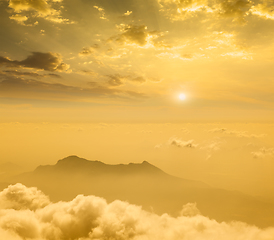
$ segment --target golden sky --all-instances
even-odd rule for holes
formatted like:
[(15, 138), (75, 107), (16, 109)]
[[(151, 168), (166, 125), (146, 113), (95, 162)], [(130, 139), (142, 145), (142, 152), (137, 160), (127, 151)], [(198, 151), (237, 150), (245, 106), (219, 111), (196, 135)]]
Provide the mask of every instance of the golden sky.
[[(73, 155), (110, 164), (121, 164), (148, 162), (177, 177), (205, 182), (213, 187), (240, 192), (269, 203), (274, 204), (274, 143), (274, 0), (0, 0), (0, 166), (9, 161), (17, 172), (31, 171), (39, 165), (55, 164), (60, 159)], [(124, 201), (107, 202), (102, 196), (87, 196), (79, 195), (70, 201), (55, 202), (39, 190), (18, 183), (0, 191), (0, 238), (11, 240), (32, 239), (143, 239), (219, 239), (236, 239), (259, 240), (274, 239), (274, 226), (264, 229), (238, 222), (218, 222), (199, 212), (195, 202), (184, 205), (176, 217), (166, 214), (160, 215)], [(8, 174), (0, 169), (0, 185), (8, 182)], [(247, 205), (248, 212), (253, 207)]]
[[(63, 0), (0, 0), (0, 103), (1, 121), (101, 121), (150, 122), (220, 120), (268, 121), (273, 119), (273, 101), (274, 25), (273, 0), (252, 1), (246, 0), (195, 0), (188, 1), (178, 0), (134, 0), (101, 1), (85, 0), (79, 1)], [(186, 100), (179, 99), (180, 93), (185, 93)]]
[(200, 180), (226, 188), (239, 190), (254, 194), (262, 193), (272, 196), (271, 186), (274, 181), (272, 174), (274, 150), (274, 133), (272, 121), (274, 117), (274, 41), (274, 2), (270, 0), (255, 1), (243, 0), (152, 0), (82, 1), (62, 0), (0, 0), (0, 123), (2, 162), (11, 161), (19, 164), (23, 163), (31, 169), (40, 164), (54, 164), (57, 160), (72, 154), (113, 164), (148, 161), (176, 176)]

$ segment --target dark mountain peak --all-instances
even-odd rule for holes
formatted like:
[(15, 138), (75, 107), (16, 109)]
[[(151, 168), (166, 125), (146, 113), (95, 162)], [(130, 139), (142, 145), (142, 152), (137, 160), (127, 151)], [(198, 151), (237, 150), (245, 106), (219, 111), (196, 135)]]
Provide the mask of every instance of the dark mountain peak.
[(71, 156), (66, 157), (62, 159), (58, 160), (57, 165), (60, 164), (76, 163), (82, 163), (87, 161), (89, 161), (83, 158), (81, 158), (75, 155), (71, 155)]
[(82, 158), (75, 155), (72, 155), (59, 160), (55, 165), (39, 166), (36, 170), (36, 172), (53, 171), (64, 172), (62, 173), (69, 172), (72, 174), (87, 174), (98, 175), (105, 174), (119, 175), (138, 174), (166, 174), (162, 170), (158, 168), (146, 161), (144, 161), (141, 163), (117, 164), (116, 165), (106, 164), (102, 162), (98, 161), (93, 161)]
[(80, 169), (91, 168), (91, 167), (95, 168), (99, 166), (105, 165), (105, 164), (99, 161), (92, 161), (82, 158), (79, 157), (75, 155), (71, 155), (73, 156), (69, 156), (60, 160), (55, 164), (55, 168), (57, 169), (70, 170), (68, 169), (75, 170)]

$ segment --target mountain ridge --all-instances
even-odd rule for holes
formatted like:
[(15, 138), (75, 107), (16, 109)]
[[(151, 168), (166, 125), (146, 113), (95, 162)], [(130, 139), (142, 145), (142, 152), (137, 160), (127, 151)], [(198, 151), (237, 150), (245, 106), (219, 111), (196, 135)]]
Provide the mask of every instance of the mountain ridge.
[[(71, 172), (75, 174), (79, 172), (79, 173), (92, 174), (106, 174), (115, 175), (119, 174), (124, 175), (135, 174), (146, 174), (161, 175), (167, 177), (173, 178), (177, 178), (186, 181), (200, 182), (193, 180), (188, 180), (170, 175), (147, 161), (143, 161), (142, 163), (115, 164), (107, 164), (103, 162), (96, 160), (88, 160), (84, 158), (79, 157), (75, 155), (72, 155), (59, 160), (55, 165), (41, 165), (36, 168), (34, 172), (42, 173), (46, 171), (56, 171), (63, 172), (67, 171)], [(205, 186), (207, 184), (201, 183)]]
[(202, 182), (175, 177), (166, 173), (160, 169), (146, 161), (140, 163), (118, 164), (111, 165), (98, 161), (92, 161), (72, 155), (57, 161), (56, 165), (43, 165), (39, 166), (32, 172), (19, 175), (8, 182), (15, 183), (19, 182), (29, 187), (36, 187), (41, 190), (54, 201), (68, 201), (80, 194), (100, 196), (110, 202), (118, 199), (124, 201), (141, 206), (145, 209), (160, 214), (167, 213), (177, 217), (182, 207), (182, 206), (188, 203), (197, 203), (198, 208), (203, 215), (221, 221), (241, 221), (263, 227), (274, 225), (274, 205), (266, 203), (248, 195), (235, 191), (230, 191), (211, 187)]

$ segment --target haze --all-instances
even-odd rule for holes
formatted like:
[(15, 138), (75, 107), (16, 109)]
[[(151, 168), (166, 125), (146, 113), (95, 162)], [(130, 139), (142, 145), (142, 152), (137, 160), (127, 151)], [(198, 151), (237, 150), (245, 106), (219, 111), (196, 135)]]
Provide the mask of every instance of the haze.
[[(0, 191), (0, 237), (9, 240), (34, 239), (73, 239), (77, 240), (102, 239), (242, 239), (274, 240), (274, 233), (271, 214), (274, 209), (274, 143), (274, 69), (274, 4), (272, 0), (145, 0), (80, 0), (0, 0)], [(156, 182), (153, 178), (149, 180), (140, 178), (140, 186), (134, 185), (132, 176), (118, 181), (108, 176), (96, 188), (91, 176), (80, 178), (74, 183), (70, 182), (69, 173), (57, 184), (50, 178), (56, 173), (48, 172), (43, 179), (33, 177), (39, 165), (55, 165), (57, 161), (73, 155), (86, 159), (112, 165), (147, 162), (170, 175), (190, 181), (197, 181), (209, 187), (213, 195), (201, 193), (194, 186), (188, 193), (175, 184), (160, 188), (144, 188), (147, 181)], [(212, 196), (220, 192), (220, 199), (231, 199), (231, 208), (234, 212), (230, 214), (228, 208), (215, 209)], [(59, 219), (72, 219), (77, 227), (72, 228), (68, 220), (63, 222)], [(74, 206), (78, 206), (79, 214), (68, 210)], [(62, 186), (68, 184), (68, 192), (61, 193)], [(94, 219), (85, 226), (86, 218)], [(193, 197), (197, 190), (200, 198)], [(164, 235), (161, 230), (165, 221)], [(133, 185), (136, 192), (129, 190)], [(255, 215), (262, 210), (262, 216)], [(149, 191), (153, 196), (147, 198)], [(171, 196), (175, 196), (173, 205)], [(88, 216), (84, 214), (86, 207)]]

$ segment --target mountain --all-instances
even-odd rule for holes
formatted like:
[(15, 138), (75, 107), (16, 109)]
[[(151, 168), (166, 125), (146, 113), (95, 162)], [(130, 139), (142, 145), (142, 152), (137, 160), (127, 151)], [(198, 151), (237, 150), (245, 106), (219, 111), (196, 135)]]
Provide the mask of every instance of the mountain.
[(202, 182), (178, 178), (170, 175), (160, 169), (145, 161), (141, 163), (136, 163), (111, 165), (98, 161), (91, 161), (75, 156), (70, 156), (60, 160), (54, 165), (39, 166), (32, 172), (24, 173), (8, 180), (13, 183), (20, 182), (28, 186), (36, 186), (49, 196), (53, 201), (70, 200), (79, 194), (100, 196), (110, 201), (118, 199), (130, 202), (130, 203), (143, 206), (144, 209), (153, 211), (158, 214), (168, 213), (174, 216), (178, 215), (183, 205), (192, 202), (196, 202), (198, 208), (202, 214), (218, 221), (228, 221), (237, 220), (263, 227), (274, 225), (274, 205), (264, 202), (252, 197), (239, 192), (213, 188)]

